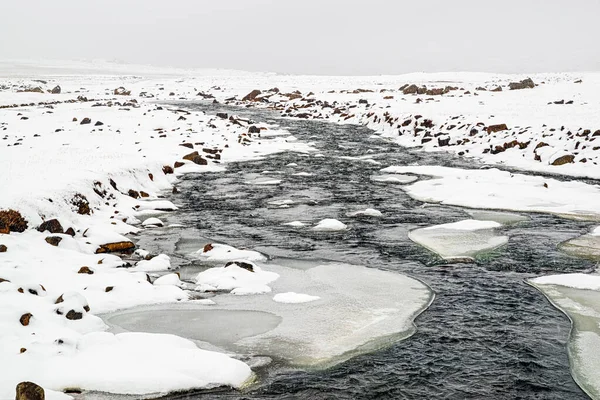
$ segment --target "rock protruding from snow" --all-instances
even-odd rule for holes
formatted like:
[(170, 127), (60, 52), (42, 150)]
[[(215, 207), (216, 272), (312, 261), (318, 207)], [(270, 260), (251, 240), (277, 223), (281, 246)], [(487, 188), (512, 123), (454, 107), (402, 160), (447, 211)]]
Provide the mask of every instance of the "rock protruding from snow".
[(202, 249), (196, 252), (195, 255), (209, 261), (221, 262), (234, 261), (239, 259), (253, 261), (263, 261), (267, 258), (258, 252), (249, 250), (240, 250), (228, 245), (212, 243), (213, 244), (208, 244)]
[(233, 263), (225, 267), (214, 267), (198, 274), (196, 281), (199, 285), (197, 290), (204, 291), (227, 291), (233, 294), (242, 295), (268, 293), (272, 291), (268, 284), (278, 279), (279, 275), (273, 272), (265, 271), (256, 265), (245, 260), (244, 264), (252, 264), (252, 272), (247, 268), (240, 267), (238, 264)]

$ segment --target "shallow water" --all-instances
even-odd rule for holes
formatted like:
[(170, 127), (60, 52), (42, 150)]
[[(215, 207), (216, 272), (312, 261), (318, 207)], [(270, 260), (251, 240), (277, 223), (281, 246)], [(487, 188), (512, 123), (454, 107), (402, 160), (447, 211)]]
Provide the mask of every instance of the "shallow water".
[[(235, 109), (235, 113), (258, 120), (275, 120), (301, 140), (312, 141), (324, 157), (294, 153), (277, 154), (258, 161), (231, 164), (225, 172), (189, 175), (178, 185), (182, 193), (174, 198), (182, 206), (171, 222), (182, 222), (193, 228), (168, 233), (169, 240), (142, 238), (143, 247), (156, 251), (170, 251), (184, 278), (194, 276), (203, 266), (186, 258), (186, 254), (211, 241), (262, 251), (278, 262), (299, 263), (307, 267), (316, 262), (333, 261), (364, 265), (410, 275), (429, 285), (437, 296), (430, 307), (416, 319), (417, 332), (410, 338), (374, 352), (358, 356), (329, 369), (318, 371), (293, 370), (278, 362), (259, 370), (260, 383), (242, 392), (226, 390), (169, 395), (167, 399), (231, 398), (250, 399), (278, 398), (345, 399), (370, 398), (443, 399), (489, 398), (568, 399), (588, 398), (571, 378), (567, 350), (570, 321), (539, 292), (524, 283), (525, 279), (544, 273), (581, 271), (591, 268), (592, 263), (561, 253), (557, 244), (586, 232), (591, 223), (561, 219), (552, 215), (531, 214), (523, 221), (515, 221), (498, 232), (510, 237), (507, 245), (478, 256), (474, 264), (449, 264), (408, 239), (408, 232), (413, 229), (471, 218), (468, 210), (448, 206), (425, 204), (407, 197), (398, 183), (377, 182), (370, 178), (387, 165), (422, 164), (473, 167), (474, 162), (456, 159), (447, 154), (421, 153), (402, 148), (384, 140), (368, 139), (372, 132), (364, 127), (334, 125), (310, 121), (278, 120), (271, 112)], [(281, 224), (299, 219), (311, 225), (324, 218), (336, 218), (350, 226), (346, 231), (324, 234), (305, 228), (293, 228)], [(384, 217), (348, 217), (348, 213), (375, 207)], [(265, 179), (281, 179), (281, 183), (269, 185), (248, 183), (259, 175)], [(213, 112), (229, 109), (216, 105), (193, 105), (186, 106)], [(380, 165), (342, 158), (363, 156), (369, 153)], [(276, 200), (293, 200), (293, 204), (269, 204)], [(297, 172), (309, 172), (313, 176), (297, 176)], [(263, 170), (282, 173), (262, 174)]]

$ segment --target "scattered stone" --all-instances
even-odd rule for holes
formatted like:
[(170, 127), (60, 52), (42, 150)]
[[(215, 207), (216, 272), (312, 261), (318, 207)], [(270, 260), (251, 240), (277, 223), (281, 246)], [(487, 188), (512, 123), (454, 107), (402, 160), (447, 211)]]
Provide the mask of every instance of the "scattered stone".
[(162, 170), (165, 175), (169, 174), (173, 174), (174, 172), (173, 168), (171, 166), (165, 165), (167, 166), (163, 166)]
[(70, 320), (81, 320), (83, 317), (83, 313), (79, 312), (74, 311), (76, 310), (71, 310), (66, 314), (66, 318)]
[(45, 238), (45, 241), (49, 244), (53, 246), (58, 246), (61, 241), (62, 241), (62, 237), (56, 236), (49, 236)]
[(501, 86), (498, 86), (490, 91), (495, 92), (502, 92), (502, 90), (503, 90)]
[(508, 128), (506, 124), (498, 124), (494, 125), (491, 125), (486, 128), (485, 128), (488, 133), (493, 133), (501, 131), (508, 130)]
[(106, 293), (111, 292), (114, 288), (114, 286), (107, 286), (105, 289), (105, 291)]
[(80, 123), (80, 125), (84, 125), (89, 124), (91, 123), (91, 119), (87, 117), (85, 117), (85, 119), (84, 117)]
[(115, 252), (126, 252), (131, 250), (135, 248), (135, 243), (128, 241), (121, 241), (123, 242), (118, 242), (105, 244), (100, 246), (95, 252), (97, 254)]
[(224, 119), (228, 119), (228, 117), (229, 117), (227, 113), (218, 113), (215, 115), (219, 118)]
[(76, 233), (75, 230), (72, 227), (68, 228), (65, 232), (65, 234), (69, 235), (73, 237), (77, 234)]
[(45, 400), (45, 393), (43, 388), (36, 384), (31, 382), (22, 382), (16, 385), (16, 396), (15, 400)]
[(127, 91), (124, 87), (120, 87), (115, 89), (114, 88), (113, 94), (116, 95), (129, 96), (131, 93), (131, 91)]
[(207, 165), (208, 161), (201, 156), (199, 154), (196, 150), (195, 152), (188, 154), (182, 158), (185, 160), (191, 161), (199, 165)]
[(0, 210), (0, 234), (2, 233), (7, 234), (11, 232), (24, 232), (28, 226), (28, 222), (23, 218), (19, 212), (11, 209), (7, 210)]
[(517, 90), (529, 88), (534, 88), (535, 84), (531, 78), (526, 79), (519, 82), (513, 82), (509, 83), (509, 86), (510, 90)]
[(551, 165), (556, 166), (564, 165), (565, 164), (574, 162), (575, 157), (576, 156), (568, 154), (570, 155), (564, 155), (554, 160), (551, 164)]
[(178, 168), (184, 165), (185, 165), (185, 163), (178, 161), (177, 160), (174, 164), (174, 168)]
[(242, 101), (256, 101), (256, 97), (262, 93), (260, 90), (257, 89), (252, 91), (242, 98)]
[[(90, 215), (91, 211), (90, 207), (89, 202), (85, 196), (79, 193), (76, 193), (73, 197), (71, 201), (71, 204), (77, 208), (77, 213), (81, 215)], [(113, 182), (112, 179), (111, 182)]]
[(27, 314), (23, 314), (20, 318), (20, 321), (21, 325), (26, 326), (28, 326), (33, 315), (30, 313), (25, 313)]
[(150, 196), (147, 192), (141, 191), (140, 192), (140, 196), (143, 198), (148, 198)]
[(56, 86), (51, 90), (50, 91), (51, 94), (60, 94), (61, 92), (61, 87), (58, 85)]
[(203, 247), (203, 252), (205, 253), (210, 251), (214, 248), (211, 243), (207, 244)]
[(43, 232), (48, 231), (53, 234), (60, 234), (64, 233), (63, 227), (57, 219), (52, 219), (42, 223), (38, 228), (38, 232)]
[(104, 124), (103, 122), (99, 121), (98, 121), (93, 125), (96, 126), (103, 126)]
[(254, 272), (253, 265), (249, 263), (242, 261), (232, 261), (227, 263), (226, 263), (225, 267), (228, 267), (232, 265), (235, 265), (250, 272)]
[(172, 193), (175, 194), (179, 193), (179, 191), (177, 187), (175, 186), (173, 186)]
[[(0, 244), (0, 253), (8, 252), (7, 251), (7, 246), (2, 244)], [(0, 277), (0, 282), (4, 281), (3, 280), (2, 281)]]
[(259, 134), (261, 130), (257, 127), (253, 125), (248, 128), (248, 133), (253, 134)]
[(94, 271), (89, 268), (90, 267), (84, 266), (79, 269), (78, 274), (86, 274), (90, 275), (94, 274)]
[(139, 192), (132, 189), (131, 188), (128, 192), (128, 195), (133, 198), (136, 199), (140, 197), (140, 196)]

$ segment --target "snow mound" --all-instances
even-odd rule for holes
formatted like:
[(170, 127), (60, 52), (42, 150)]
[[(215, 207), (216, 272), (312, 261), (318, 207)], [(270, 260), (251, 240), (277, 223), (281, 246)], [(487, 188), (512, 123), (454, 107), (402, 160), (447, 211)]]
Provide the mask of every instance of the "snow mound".
[(164, 254), (161, 254), (156, 256), (149, 260), (142, 260), (137, 263), (135, 267), (130, 270), (135, 271), (152, 272), (169, 270), (171, 268), (170, 257)]
[(252, 261), (263, 261), (267, 258), (258, 252), (249, 250), (241, 250), (228, 245), (218, 244), (213, 243), (196, 252), (195, 255), (209, 261), (214, 261), (218, 262), (231, 261), (241, 259)]
[(162, 221), (160, 219), (153, 217), (145, 220), (144, 221), (142, 224), (144, 227), (152, 227), (154, 226), (161, 227), (164, 225)]
[(318, 296), (313, 296), (306, 294), (300, 294), (293, 292), (289, 292), (285, 293), (281, 293), (277, 294), (273, 297), (274, 302), (285, 303), (305, 303), (315, 301), (321, 298)]
[(200, 286), (196, 290), (205, 291), (230, 291), (232, 294), (243, 295), (267, 293), (271, 292), (271, 288), (267, 285), (280, 277), (275, 272), (264, 271), (255, 264), (244, 261), (242, 262), (252, 266), (253, 271), (243, 268), (234, 263), (225, 267), (217, 267), (211, 268), (198, 274), (196, 281)]
[(341, 231), (347, 229), (347, 225), (344, 224), (338, 220), (334, 219), (322, 219), (314, 228), (313, 226), (313, 230), (320, 231)]

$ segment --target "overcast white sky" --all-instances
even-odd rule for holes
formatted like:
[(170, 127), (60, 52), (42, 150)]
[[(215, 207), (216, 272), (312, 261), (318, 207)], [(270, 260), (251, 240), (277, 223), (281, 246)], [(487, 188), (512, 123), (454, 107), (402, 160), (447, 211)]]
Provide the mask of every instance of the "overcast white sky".
[(460, 71), (537, 72), (600, 70), (600, 33), (597, 20), (600, 16), (600, 0), (305, 0), (0, 0), (0, 58), (7, 59), (95, 59), (166, 66), (221, 68), (292, 73), (354, 75), (391, 74), (419, 71)]

